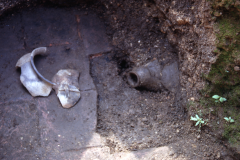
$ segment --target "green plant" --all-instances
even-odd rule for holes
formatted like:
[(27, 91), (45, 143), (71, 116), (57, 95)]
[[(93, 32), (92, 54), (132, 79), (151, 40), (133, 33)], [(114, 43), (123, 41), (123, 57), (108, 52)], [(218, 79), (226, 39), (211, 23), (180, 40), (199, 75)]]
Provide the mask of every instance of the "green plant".
[(226, 98), (218, 96), (219, 95), (215, 95), (211, 97), (215, 99), (215, 102), (221, 102), (221, 103), (227, 100)]
[[(240, 83), (239, 72), (235, 71), (234, 67), (239, 65), (240, 59), (240, 20), (239, 22), (240, 14), (240, 5), (239, 0), (210, 0), (212, 5), (212, 14), (220, 17), (211, 17), (216, 20), (214, 27), (216, 38), (216, 48), (213, 52), (217, 55), (217, 59), (215, 63), (211, 65), (211, 70), (208, 75), (205, 75), (205, 78), (211, 82), (206, 88), (203, 95), (212, 95), (216, 94), (224, 96), (227, 95), (227, 101), (221, 104), (216, 106), (214, 101), (217, 100), (220, 104), (220, 97), (216, 99), (206, 98), (209, 106), (213, 107), (217, 107), (220, 109), (217, 114), (218, 117), (225, 120), (223, 137), (229, 140), (231, 147), (238, 145), (238, 149), (240, 145), (240, 127), (239, 123), (240, 117), (240, 110), (239, 106), (240, 102)], [(230, 117), (234, 117), (235, 123), (230, 122)], [(221, 109), (224, 109), (225, 114), (221, 114)], [(211, 121), (215, 123), (216, 119)], [(224, 117), (226, 115), (229, 117)], [(206, 106), (206, 104), (203, 105)]]
[(233, 123), (234, 121), (235, 120), (230, 117), (228, 118), (229, 117), (224, 117), (225, 120), (229, 123)]
[(201, 125), (204, 124), (206, 124), (206, 122), (203, 122), (205, 121), (196, 114), (196, 116), (194, 117), (191, 116), (190, 120), (195, 121), (196, 121), (196, 122), (195, 126), (199, 125), (199, 131), (201, 129)]

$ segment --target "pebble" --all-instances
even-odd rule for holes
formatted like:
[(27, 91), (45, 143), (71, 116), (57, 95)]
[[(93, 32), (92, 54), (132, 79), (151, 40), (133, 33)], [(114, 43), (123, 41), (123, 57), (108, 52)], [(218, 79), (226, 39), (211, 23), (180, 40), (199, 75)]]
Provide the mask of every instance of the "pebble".
[(169, 154), (169, 156), (173, 156), (174, 155), (174, 151), (170, 151)]
[(228, 155), (226, 151), (221, 151), (221, 156), (223, 156), (223, 157)]
[(134, 114), (136, 112), (132, 109), (131, 110), (130, 108), (128, 113), (130, 114)]
[(134, 126), (134, 123), (131, 123), (130, 126), (134, 128), (135, 124)]
[(240, 69), (238, 66), (235, 66), (234, 69), (235, 71), (239, 71)]
[(173, 158), (176, 159), (178, 156), (178, 154), (174, 154)]

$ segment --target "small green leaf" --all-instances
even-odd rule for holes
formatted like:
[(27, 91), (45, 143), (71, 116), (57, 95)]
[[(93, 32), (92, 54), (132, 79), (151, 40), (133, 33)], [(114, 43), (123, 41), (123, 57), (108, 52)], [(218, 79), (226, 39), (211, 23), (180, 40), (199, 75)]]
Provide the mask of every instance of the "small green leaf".
[(229, 121), (229, 118), (225, 117), (223, 118), (227, 121)]
[(221, 98), (219, 97), (221, 96), (215, 95), (213, 96), (212, 97), (212, 98), (217, 99)]
[(198, 121), (195, 126), (197, 126), (199, 123), (199, 121)]
[(204, 121), (201, 121), (202, 124), (204, 124)]
[(215, 100), (215, 102), (220, 102), (217, 100)]
[(220, 99), (220, 102), (222, 102), (226, 101), (226, 98), (220, 97), (219, 101)]
[(196, 118), (199, 119), (199, 117), (200, 116), (196, 115)]
[(194, 121), (198, 121), (198, 119), (194, 117), (192, 117), (192, 115), (190, 120)]
[(235, 121), (232, 119), (231, 118), (230, 123), (233, 123)]

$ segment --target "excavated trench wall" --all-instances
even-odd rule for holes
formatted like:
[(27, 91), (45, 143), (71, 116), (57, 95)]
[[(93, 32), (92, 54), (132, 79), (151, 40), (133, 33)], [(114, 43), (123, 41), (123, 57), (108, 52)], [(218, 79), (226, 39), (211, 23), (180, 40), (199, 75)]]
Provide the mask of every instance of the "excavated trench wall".
[(205, 84), (204, 80), (201, 78), (202, 74), (206, 74), (210, 71), (211, 65), (215, 61), (215, 57), (213, 51), (215, 48), (215, 36), (213, 30), (213, 23), (210, 12), (210, 6), (208, 2), (204, 0), (194, 1), (189, 0), (181, 1), (163, 1), (157, 0), (155, 1), (151, 1), (149, 9), (149, 13), (150, 15), (159, 19), (161, 25), (160, 28), (161, 32), (166, 33), (167, 38), (172, 45), (176, 46), (178, 52), (178, 56), (180, 64), (179, 68), (181, 72), (180, 79), (182, 90), (186, 90), (187, 98), (193, 100), (198, 100), (199, 97), (197, 91), (203, 89)]

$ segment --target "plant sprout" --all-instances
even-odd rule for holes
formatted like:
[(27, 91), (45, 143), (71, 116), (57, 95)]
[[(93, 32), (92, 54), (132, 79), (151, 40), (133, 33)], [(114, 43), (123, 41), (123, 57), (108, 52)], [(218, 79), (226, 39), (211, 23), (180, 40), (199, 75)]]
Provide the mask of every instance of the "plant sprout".
[(196, 114), (196, 116), (194, 117), (191, 116), (190, 120), (195, 121), (196, 121), (196, 122), (195, 126), (199, 125), (199, 131), (200, 129), (202, 124), (206, 124), (206, 122), (203, 122), (205, 121)]
[(218, 96), (219, 95), (215, 95), (211, 97), (215, 99), (215, 102), (221, 102), (221, 103), (227, 100), (226, 98)]
[(230, 117), (228, 118), (229, 117), (224, 117), (225, 120), (229, 123), (233, 123), (234, 121), (235, 120)]

